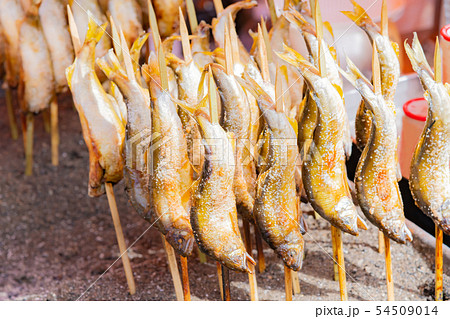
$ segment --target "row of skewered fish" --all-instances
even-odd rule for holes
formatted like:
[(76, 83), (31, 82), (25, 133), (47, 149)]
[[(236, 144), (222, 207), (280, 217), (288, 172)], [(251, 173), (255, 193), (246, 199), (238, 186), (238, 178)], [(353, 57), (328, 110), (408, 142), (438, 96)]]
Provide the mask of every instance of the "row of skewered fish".
[[(369, 81), (349, 59), (347, 72), (340, 69), (334, 48), (325, 42), (318, 4), (311, 6), (311, 12), (303, 1), (288, 1), (269, 33), (263, 20), (258, 28), (251, 51), (247, 51), (237, 36), (234, 21), (237, 11), (257, 6), (256, 1), (247, 0), (234, 3), (218, 13), (211, 25), (190, 21), (192, 36), (188, 34), (181, 3), (156, 1), (138, 5), (138, 1), (77, 1), (70, 2), (68, 17), (73, 47), (64, 46), (76, 60), (66, 69), (66, 78), (81, 122), (83, 134), (90, 156), (89, 196), (103, 195), (105, 183), (118, 183), (123, 177), (128, 198), (141, 217), (155, 225), (179, 255), (189, 256), (196, 242), (203, 252), (233, 270), (249, 272), (254, 261), (246, 250), (239, 231), (238, 216), (255, 225), (264, 239), (290, 269), (297, 271), (301, 268), (304, 250), (303, 235), (306, 229), (300, 208), (300, 197), (303, 192), (316, 212), (336, 227), (354, 236), (368, 227), (358, 213), (358, 205), (367, 218), (391, 239), (403, 244), (413, 238), (406, 226), (398, 183), (400, 177), (397, 160), (397, 134), (393, 99), (400, 74), (396, 45), (390, 41), (386, 26), (379, 28), (359, 5), (354, 2), (354, 11), (344, 13), (367, 33), (373, 44), (379, 76)], [(449, 104), (448, 87), (436, 82), (416, 38), (412, 48), (406, 50), (427, 91), (431, 107), (426, 127), (412, 164), (411, 189), (418, 205), (449, 233), (449, 171), (446, 138), (449, 125), (446, 121)], [(345, 166), (352, 145), (343, 94), (341, 73), (363, 96), (356, 120), (356, 144), (362, 151), (355, 178), (355, 200), (353, 200)], [(8, 85), (15, 85), (19, 75), (13, 71), (12, 42), (24, 48), (20, 60), (29, 61), (27, 45), (46, 43), (45, 39), (27, 31), (28, 41), (19, 40), (19, 31), (11, 35), (4, 32), (13, 15), (4, 16), (1, 10), (2, 34), (17, 40), (6, 43)], [(36, 19), (47, 1), (39, 8), (38, 1), (30, 2), (30, 9), (24, 11), (31, 21), (20, 28), (44, 29), (44, 18)], [(290, 25), (299, 30), (308, 46), (307, 59), (293, 49), (288, 37)], [(38, 74), (43, 64), (34, 59), (31, 77), (38, 82), (53, 78), (53, 74)], [(149, 15), (153, 44), (145, 46), (148, 36), (144, 31), (143, 15)], [(172, 53), (173, 42), (182, 40), (183, 59)], [(25, 87), (35, 88), (33, 81), (24, 76)], [(440, 171), (440, 177), (432, 182), (429, 173)], [(59, 71), (68, 64), (66, 60), (52, 69)], [(52, 46), (59, 48), (55, 39), (48, 47), (53, 59)], [(108, 29), (105, 7), (109, 13), (111, 24)], [(210, 49), (211, 33), (217, 48)]]

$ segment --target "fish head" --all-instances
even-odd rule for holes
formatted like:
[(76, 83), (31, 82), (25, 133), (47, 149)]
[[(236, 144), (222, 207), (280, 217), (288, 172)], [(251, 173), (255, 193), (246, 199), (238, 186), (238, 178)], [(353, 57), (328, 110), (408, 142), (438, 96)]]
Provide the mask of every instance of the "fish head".
[(252, 273), (251, 269), (249, 268), (248, 261), (254, 263), (253, 259), (246, 252), (244, 247), (240, 247), (227, 254), (226, 253), (226, 257), (223, 261), (225, 266), (229, 268), (230, 269), (242, 272), (251, 273)]
[(339, 228), (343, 231), (355, 236), (358, 235), (358, 217), (356, 209), (352, 201), (348, 196), (343, 196), (339, 201), (334, 208), (335, 212), (337, 213), (337, 217), (334, 221), (333, 225)]
[(299, 271), (301, 269), (303, 260), (304, 250), (304, 244), (303, 239), (300, 233), (294, 231), (289, 234), (285, 237), (286, 242), (278, 247), (277, 252), (287, 267), (295, 271)]
[(194, 242), (194, 236), (192, 230), (189, 225), (183, 226), (175, 228), (175, 227), (171, 229), (166, 233), (165, 237), (167, 241), (174, 249), (177, 253), (185, 257), (189, 256), (193, 250)]

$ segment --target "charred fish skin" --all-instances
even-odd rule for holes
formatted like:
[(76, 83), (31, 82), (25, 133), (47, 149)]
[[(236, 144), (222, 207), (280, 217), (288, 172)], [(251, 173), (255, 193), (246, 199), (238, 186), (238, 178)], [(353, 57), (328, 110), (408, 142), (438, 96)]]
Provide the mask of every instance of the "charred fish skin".
[(190, 166), (187, 154), (187, 148), (180, 119), (177, 114), (177, 109), (168, 93), (161, 88), (158, 64), (156, 56), (152, 53), (148, 66), (144, 66), (144, 75), (149, 85), (151, 101), (152, 130), (151, 177), (151, 209), (155, 224), (179, 255), (188, 256), (192, 252), (194, 239), (188, 213), (191, 181), (188, 182), (184, 179), (189, 178)]
[[(197, 120), (200, 126), (205, 148), (205, 159), (202, 172), (193, 193), (193, 202), (190, 215), (191, 223), (197, 243), (202, 251), (228, 268), (240, 272), (251, 272), (247, 262), (250, 258), (247, 253), (239, 231), (233, 183), (234, 177), (233, 150), (231, 138), (218, 123), (212, 123), (203, 115), (196, 115)], [(214, 145), (216, 141), (220, 145)]]
[(362, 211), (372, 224), (376, 225), (386, 235), (393, 240), (402, 244), (412, 240), (412, 236), (405, 224), (403, 205), (396, 174), (397, 164), (396, 156), (397, 150), (397, 134), (394, 111), (386, 103), (382, 95), (374, 92), (370, 83), (361, 73), (352, 62), (348, 60), (347, 64), (350, 70), (347, 76), (351, 82), (363, 97), (366, 107), (372, 114), (372, 132), (359, 160), (355, 176), (355, 183), (357, 199)]
[(111, 49), (104, 57), (97, 59), (97, 63), (107, 77), (117, 85), (125, 98), (127, 114), (125, 145), (125, 165), (124, 169), (125, 191), (130, 202), (139, 215), (150, 222), (150, 207), (151, 203), (149, 186), (150, 176), (148, 169), (148, 155), (151, 139), (151, 122), (150, 99), (148, 90), (141, 87), (134, 77), (128, 77), (120, 64), (118, 59)]
[(308, 199), (315, 211), (334, 226), (353, 235), (358, 235), (358, 217), (356, 209), (353, 203), (347, 180), (347, 175), (345, 163), (344, 141), (345, 137), (345, 111), (341, 95), (328, 78), (319, 76), (318, 70), (292, 49), (285, 47), (288, 52), (280, 54), (284, 59), (298, 67), (313, 95), (314, 100), (319, 112), (318, 122), (313, 136), (313, 140), (302, 166), (303, 185)]
[(101, 196), (104, 192), (104, 182), (118, 183), (123, 177), (123, 148), (125, 133), (125, 128), (120, 117), (115, 110), (119, 110), (116, 100), (105, 92), (95, 72), (95, 49), (103, 34), (104, 25), (99, 28), (92, 18), (89, 22), (89, 27), (85, 42), (83, 46), (78, 53), (74, 63), (66, 69), (66, 76), (73, 98), (75, 106), (79, 114), (84, 138), (89, 151), (90, 170), (89, 175), (89, 196)]
[(434, 81), (434, 76), (424, 54), (416, 34), (415, 33), (412, 48), (405, 44), (405, 49), (414, 69), (418, 75), (425, 91), (425, 97), (429, 106), (427, 120), (419, 142), (416, 147), (411, 163), (411, 170), (409, 182), (410, 189), (417, 206), (437, 224), (446, 234), (450, 236), (450, 171), (449, 167), (450, 153), (450, 85)]
[(250, 157), (250, 146), (248, 143), (250, 140), (251, 120), (250, 107), (245, 93), (240, 85), (235, 79), (233, 75), (228, 75), (222, 67), (216, 64), (212, 64), (211, 67), (213, 75), (221, 97), (222, 113), (221, 124), (225, 131), (233, 133), (236, 139), (236, 153), (235, 160), (236, 164), (235, 171), (234, 188), (236, 199), (236, 204), (238, 208), (238, 212), (245, 218), (253, 223), (253, 212), (254, 192), (256, 176), (256, 171), (253, 160)]
[[(371, 42), (376, 44), (380, 64), (381, 86), (382, 94), (388, 105), (395, 111), (394, 98), (396, 89), (400, 75), (400, 66), (398, 58), (398, 47), (396, 43), (390, 41), (389, 36), (381, 34), (380, 28), (374, 23), (362, 7), (352, 0), (354, 11), (343, 11), (344, 14), (357, 24), (360, 28), (366, 32)], [(363, 100), (359, 106), (356, 116), (355, 123), (356, 145), (361, 150), (363, 150), (368, 140), (371, 133), (371, 119), (367, 111)]]

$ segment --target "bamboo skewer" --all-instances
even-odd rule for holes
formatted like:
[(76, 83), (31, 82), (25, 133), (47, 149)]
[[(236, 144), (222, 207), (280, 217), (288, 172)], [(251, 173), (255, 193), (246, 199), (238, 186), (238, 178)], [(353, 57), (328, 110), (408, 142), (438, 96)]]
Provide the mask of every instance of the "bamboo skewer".
[(12, 91), (10, 87), (6, 85), (5, 92), (5, 96), (7, 111), (10, 128), (10, 130), (11, 136), (13, 140), (17, 140), (18, 136), (18, 128), (16, 122), (14, 113), (14, 109), (12, 101)]
[[(249, 267), (252, 272), (248, 274), (249, 279), (250, 291), (250, 295), (251, 301), (258, 301), (257, 286), (257, 284), (255, 272), (255, 267), (253, 264), (249, 263)], [(250, 224), (247, 220), (243, 220), (244, 238), (245, 247), (247, 251), (248, 254), (252, 257), (253, 257), (252, 250), (252, 245), (250, 229)]]
[(42, 115), (43, 119), (44, 129), (46, 133), (51, 133), (50, 115), (50, 109), (46, 109), (42, 111)]
[(395, 300), (394, 295), (394, 287), (392, 270), (391, 263), (390, 242), (390, 241), (389, 237), (385, 236), (384, 237), (385, 254), (386, 272), (386, 278), (388, 301), (393, 301)]
[(221, 300), (224, 300), (223, 281), (222, 274), (222, 267), (220, 263), (218, 262), (216, 262), (217, 271), (218, 277), (219, 287), (221, 298)]
[(229, 274), (229, 270), (227, 267), (223, 266), (221, 266), (222, 277), (223, 289), (223, 300), (225, 301), (229, 301), (231, 300), (230, 285)]
[(263, 244), (261, 235), (257, 227), (255, 226), (254, 225), (255, 239), (257, 251), (257, 255), (258, 269), (259, 273), (263, 273), (264, 272), (266, 267), (265, 262), (264, 254), (263, 249)]
[[(334, 273), (333, 280), (335, 281), (339, 281), (339, 266), (337, 262), (338, 258), (337, 254), (336, 243), (334, 239), (332, 237), (332, 241), (333, 259), (333, 267)], [(315, 214), (317, 214), (316, 212)]]
[(187, 258), (182, 256), (180, 256), (180, 260), (182, 275), (182, 283), (183, 289), (184, 301), (191, 301), (190, 287), (189, 284), (188, 269)]
[(54, 166), (58, 166), (59, 162), (59, 153), (58, 149), (60, 140), (59, 136), (58, 125), (58, 105), (56, 96), (55, 96), (50, 105), (50, 114), (51, 136), (51, 153), (52, 165)]
[(275, 24), (277, 20), (276, 8), (275, 1), (273, 0), (267, 0), (268, 5), (271, 18), (272, 24), (272, 25), (276, 25)]
[(339, 277), (340, 295), (341, 301), (347, 301), (348, 299), (346, 285), (346, 280), (345, 265), (343, 251), (342, 234), (341, 230), (333, 226), (331, 226), (332, 239), (335, 243), (336, 247), (336, 261), (337, 259)]
[(292, 283), (293, 289), (293, 294), (295, 294), (297, 295), (301, 293), (301, 288), (299, 279), (298, 272), (291, 270)]
[(382, 231), (378, 231), (378, 251), (380, 254), (384, 253), (384, 235)]
[(167, 256), (169, 266), (169, 270), (170, 270), (173, 282), (177, 301), (182, 301), (184, 300), (182, 283), (180, 277), (178, 269), (177, 262), (174, 250), (172, 246), (167, 242), (163, 234), (161, 234), (163, 243)]
[(292, 301), (292, 284), (291, 269), (284, 265), (285, 284), (285, 295), (286, 293), (285, 300), (288, 301)]
[(213, 0), (214, 5), (217, 17), (224, 9), (223, 4), (221, 0)]
[(194, 6), (193, 0), (186, 0), (186, 8), (188, 16), (191, 32), (192, 33), (196, 32), (196, 31), (198, 27), (198, 22), (195, 9), (195, 4)]
[(33, 165), (33, 144), (34, 122), (34, 114), (33, 114), (29, 112), (24, 116), (25, 118), (24, 120), (25, 122), (23, 126), (24, 127), (25, 159), (26, 163), (25, 166), (25, 174), (26, 176), (30, 176), (32, 175)]
[[(438, 225), (435, 225), (435, 237), (436, 241), (435, 254), (435, 301), (443, 301), (443, 232)], [(439, 40), (437, 37), (436, 41), (434, 58), (435, 80), (437, 82), (442, 82), (442, 63), (439, 44)]]
[(112, 183), (105, 183), (105, 187), (108, 201), (117, 239), (120, 253), (129, 289), (130, 294), (132, 295), (136, 293), (135, 283), (129, 259), (121, 225), (113, 189)]

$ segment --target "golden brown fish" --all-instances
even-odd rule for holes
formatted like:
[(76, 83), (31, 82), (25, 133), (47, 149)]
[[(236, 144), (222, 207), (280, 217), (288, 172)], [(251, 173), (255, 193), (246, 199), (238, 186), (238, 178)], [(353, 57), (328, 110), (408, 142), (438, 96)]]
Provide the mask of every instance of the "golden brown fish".
[(19, 49), (22, 63), (21, 68), (21, 78), (23, 85), (23, 94), (24, 104), (22, 105), (23, 111), (37, 113), (48, 107), (55, 95), (55, 86), (52, 63), (49, 50), (47, 45), (39, 18), (38, 12), (40, 1), (30, 1), (27, 3), (26, 12), (26, 18), (21, 24), (19, 30), (19, 40), (20, 44)]
[[(446, 234), (450, 236), (450, 170), (449, 166), (450, 154), (450, 87), (448, 83), (444, 84), (440, 81), (435, 81), (434, 75), (428, 63), (416, 34), (415, 33), (412, 48), (405, 42), (405, 49), (413, 67), (420, 79), (425, 92), (425, 97), (429, 106), (427, 120), (420, 139), (416, 147), (411, 163), (411, 170), (409, 182), (410, 189), (417, 206), (437, 224)], [(435, 68), (440, 68), (439, 63)]]
[(412, 236), (405, 224), (405, 219), (403, 209), (403, 204), (396, 175), (397, 132), (394, 112), (386, 103), (380, 92), (376, 92), (371, 84), (351, 61), (347, 59), (349, 73), (343, 73), (363, 97), (364, 103), (372, 118), (372, 132), (363, 151), (364, 155), (360, 157), (355, 175), (355, 186), (358, 203), (366, 217), (388, 237), (400, 243), (405, 243), (412, 240)]
[(142, 22), (142, 13), (140, 8), (136, 1), (137, 0), (108, 0), (108, 9), (109, 13), (114, 20), (118, 27), (123, 31), (128, 47), (130, 47), (138, 38), (143, 31)]
[(168, 93), (161, 88), (161, 78), (157, 58), (152, 52), (148, 64), (143, 67), (143, 74), (149, 86), (152, 111), (152, 165), (151, 180), (152, 214), (158, 228), (179, 255), (189, 256), (193, 248), (194, 240), (192, 229), (189, 222), (189, 216), (191, 187), (193, 182), (191, 168), (188, 157), (186, 141), (184, 135), (181, 122), (178, 116), (176, 107)]
[(319, 112), (318, 122), (313, 135), (313, 141), (304, 160), (302, 169), (303, 183), (306, 194), (314, 210), (336, 227), (353, 235), (358, 235), (358, 223), (363, 225), (353, 204), (351, 195), (347, 180), (347, 175), (345, 163), (344, 143), (345, 137), (345, 111), (343, 101), (340, 93), (327, 77), (321, 77), (318, 70), (293, 49), (285, 47), (286, 52), (278, 55), (282, 58), (298, 67), (312, 93)]
[(180, 6), (184, 12), (184, 0), (151, 0), (153, 5), (157, 20), (158, 24), (158, 28), (161, 36), (163, 38), (169, 37), (178, 30), (179, 26), (179, 21), (178, 16), (179, 8)]
[(90, 18), (88, 30), (84, 43), (77, 55), (74, 63), (66, 69), (67, 80), (71, 91), (75, 106), (79, 114), (84, 139), (89, 151), (90, 172), (89, 177), (89, 196), (101, 196), (105, 191), (104, 182), (117, 183), (122, 179), (124, 163), (122, 154), (125, 134), (125, 128), (118, 112), (119, 108), (115, 99), (105, 92), (95, 72), (95, 49), (103, 34), (106, 25), (99, 26)]

